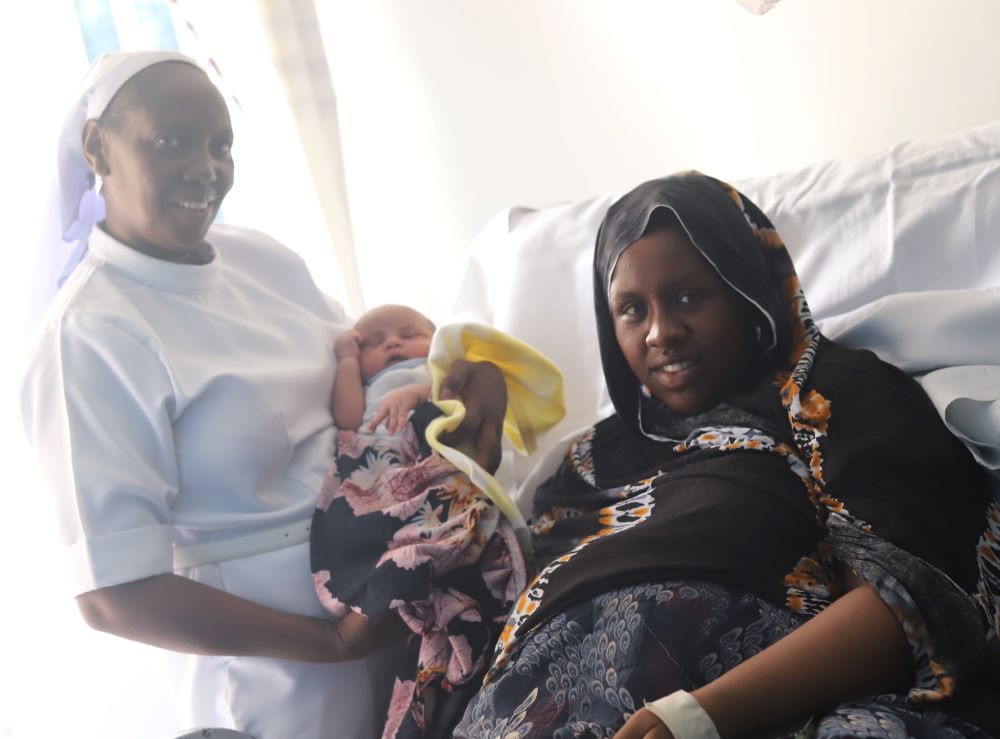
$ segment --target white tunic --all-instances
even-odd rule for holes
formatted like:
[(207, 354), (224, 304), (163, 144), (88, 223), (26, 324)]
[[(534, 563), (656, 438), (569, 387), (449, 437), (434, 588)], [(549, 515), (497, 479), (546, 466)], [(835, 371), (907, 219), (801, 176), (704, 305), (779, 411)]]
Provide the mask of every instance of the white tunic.
[[(69, 554), (71, 588), (75, 594), (173, 571), (173, 547), (206, 544), (300, 522), (311, 516), (336, 440), (329, 407), (335, 364), (333, 338), (350, 325), (342, 308), (318, 291), (300, 257), (260, 233), (218, 224), (208, 232), (214, 258), (205, 265), (176, 264), (148, 257), (95, 228), (87, 256), (64, 286), (29, 351), (21, 398), (23, 424), (58, 508), (61, 537)], [(316, 666), (278, 660), (177, 657), (187, 691), (204, 706), (191, 708), (187, 719), (195, 723), (226, 721), (259, 737), (318, 736), (337, 724), (343, 737), (372, 737), (374, 711), (367, 663)], [(282, 610), (323, 617), (310, 577), (307, 542), (261, 554), (178, 570), (191, 578)]]

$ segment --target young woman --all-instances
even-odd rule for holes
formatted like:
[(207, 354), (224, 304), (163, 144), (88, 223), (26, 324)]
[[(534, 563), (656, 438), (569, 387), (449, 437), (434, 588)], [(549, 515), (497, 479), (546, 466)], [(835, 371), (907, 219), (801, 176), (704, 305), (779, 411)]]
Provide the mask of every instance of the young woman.
[(812, 321), (786, 249), (764, 214), (734, 189), (708, 176), (691, 173), (642, 184), (611, 207), (598, 235), (594, 264), (595, 304), (604, 374), (617, 412), (574, 442), (557, 474), (538, 490), (535, 503), (535, 552), (543, 569), (512, 613), (487, 682), (468, 708), (455, 736), (668, 738), (749, 736), (800, 730), (822, 737), (986, 736), (978, 728), (948, 714), (949, 706), (975, 683), (990, 633), (996, 638), (997, 539), (982, 535), (1000, 514), (989, 498), (984, 474), (964, 447), (950, 434), (918, 384), (871, 353), (844, 349), (823, 338)]
[[(233, 135), (224, 98), (192, 59), (168, 51), (109, 54), (95, 61), (63, 132), (60, 148), (61, 232), (90, 247), (58, 293), (29, 351), (21, 398), (22, 420), (57, 505), (79, 609), (92, 627), (175, 651), (174, 683), (186, 704), (182, 720), (192, 725), (238, 728), (259, 738), (374, 737), (383, 709), (376, 694), (379, 675), (366, 660), (331, 664), (345, 655), (341, 635), (316, 598), (309, 566), (309, 525), (335, 442), (329, 399), (336, 364), (332, 343), (351, 324), (339, 305), (319, 292), (300, 258), (261, 233), (212, 223), (234, 179)], [(471, 405), (464, 436), (499, 440), (505, 399), (496, 368), (460, 362), (446, 380), (445, 390)], [(498, 454), (492, 443), (480, 445), (483, 460)], [(363, 654), (371, 645), (354, 645)]]

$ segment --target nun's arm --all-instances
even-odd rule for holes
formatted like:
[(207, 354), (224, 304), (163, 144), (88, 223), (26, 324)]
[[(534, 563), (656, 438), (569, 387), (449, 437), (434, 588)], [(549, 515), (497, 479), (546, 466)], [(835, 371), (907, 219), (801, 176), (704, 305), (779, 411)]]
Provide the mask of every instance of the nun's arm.
[[(913, 668), (909, 646), (897, 618), (872, 587), (855, 580), (851, 590), (793, 632), (692, 694), (714, 723), (722, 739), (735, 739), (808, 718), (841, 702), (874, 694), (904, 690), (912, 682)], [(641, 709), (614, 737), (619, 739), (672, 737), (665, 726), (646, 709)]]
[[(161, 575), (91, 591), (77, 597), (77, 604), (86, 622), (92, 628), (171, 650), (205, 655), (262, 656), (317, 662), (339, 661), (361, 657), (408, 632), (394, 611), (365, 623), (349, 617), (337, 622), (281, 612), (179, 576)], [(492, 473), (499, 463), (502, 425), (507, 403), (506, 384), (500, 371), (493, 363), (455, 361), (444, 381), (441, 395), (461, 398), (468, 409), (464, 422), (449, 438), (449, 443), (471, 442), (475, 445), (477, 461)]]
[(394, 611), (363, 624), (349, 619), (338, 621), (319, 619), (279, 611), (176, 575), (167, 574), (91, 591), (77, 597), (77, 604), (86, 622), (95, 629), (174, 651), (206, 655), (259, 656), (314, 662), (332, 662), (358, 659), (409, 633)]

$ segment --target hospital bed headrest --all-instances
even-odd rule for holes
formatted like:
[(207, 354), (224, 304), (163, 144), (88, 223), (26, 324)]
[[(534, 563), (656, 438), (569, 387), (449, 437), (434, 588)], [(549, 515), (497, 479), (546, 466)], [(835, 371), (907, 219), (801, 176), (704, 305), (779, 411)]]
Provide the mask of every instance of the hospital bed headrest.
[[(733, 182), (770, 216), (790, 250), (814, 314), (827, 335), (848, 345), (869, 348), (920, 378), (948, 424), (990, 470), (1000, 470), (1000, 122), (936, 140), (905, 143), (874, 155), (828, 162), (785, 173)], [(561, 437), (608, 414), (611, 408), (603, 383), (593, 313), (591, 258), (598, 225), (617, 193), (607, 193), (588, 200), (539, 208), (511, 207), (500, 212), (483, 229), (471, 247), (455, 306), (456, 316), (489, 323), (538, 348), (558, 364), (565, 374), (566, 418), (543, 440), (536, 456), (512, 462), (510, 475), (520, 485), (539, 457)]]

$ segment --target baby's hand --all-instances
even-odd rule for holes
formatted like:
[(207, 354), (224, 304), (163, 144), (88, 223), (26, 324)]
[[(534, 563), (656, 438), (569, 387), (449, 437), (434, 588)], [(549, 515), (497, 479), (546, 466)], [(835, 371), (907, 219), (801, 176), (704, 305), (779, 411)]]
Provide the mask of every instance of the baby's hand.
[(366, 431), (373, 433), (382, 421), (386, 421), (386, 430), (391, 435), (395, 435), (404, 429), (407, 423), (409, 414), (415, 407), (429, 398), (430, 392), (430, 385), (417, 383), (404, 386), (396, 389), (387, 394), (372, 419), (366, 427)]
[(363, 339), (360, 333), (354, 330), (346, 330), (334, 340), (334, 349), (335, 355), (338, 360), (350, 357), (360, 357), (360, 347)]

